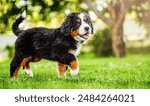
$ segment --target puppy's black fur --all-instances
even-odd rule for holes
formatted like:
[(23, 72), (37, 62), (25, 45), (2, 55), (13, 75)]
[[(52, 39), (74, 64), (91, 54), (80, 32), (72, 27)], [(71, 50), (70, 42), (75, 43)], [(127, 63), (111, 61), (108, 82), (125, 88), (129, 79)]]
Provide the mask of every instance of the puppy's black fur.
[(72, 50), (76, 50), (77, 48), (76, 46), (77, 42), (70, 34), (71, 30), (78, 30), (76, 29), (80, 26), (79, 22), (78, 24), (74, 24), (76, 23), (75, 20), (78, 17), (76, 16), (80, 13), (72, 13), (68, 15), (65, 21), (60, 27), (55, 29), (43, 28), (33, 28), (25, 30), (21, 30), (18, 28), (19, 24), (23, 21), (24, 18), (21, 16), (13, 23), (12, 28), (12, 29), (16, 36), (18, 36), (18, 37), (15, 43), (15, 52), (14, 57), (11, 63), (10, 68), (10, 76), (13, 77), (15, 72), (17, 68), (21, 66), (21, 62), (22, 62), (24, 58), (28, 57), (35, 58), (41, 58), (56, 61), (60, 63), (69, 65), (69, 63), (77, 59), (76, 58), (73, 54), (72, 54), (67, 51)]

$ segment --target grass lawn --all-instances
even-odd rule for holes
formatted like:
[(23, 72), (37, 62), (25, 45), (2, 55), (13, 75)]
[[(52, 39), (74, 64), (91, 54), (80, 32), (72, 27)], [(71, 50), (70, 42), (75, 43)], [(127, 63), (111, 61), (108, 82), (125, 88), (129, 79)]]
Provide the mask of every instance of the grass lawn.
[(0, 88), (45, 88), (43, 89), (53, 88), (57, 89), (62, 88), (80, 88), (78, 89), (87, 88), (132, 88), (130, 89), (135, 88), (137, 89), (142, 88), (150, 88), (150, 55), (130, 55), (124, 58), (118, 59), (112, 57), (108, 58), (97, 58), (91, 55), (83, 55), (79, 57), (80, 64), (80, 68), (79, 75), (75, 77), (71, 77), (68, 69), (67, 73), (67, 77), (65, 78), (58, 78), (57, 76), (56, 67), (56, 63), (43, 60), (40, 62), (31, 64), (31, 67), (34, 73), (34, 77), (30, 78), (25, 74), (24, 73), (22, 69), (19, 71), (19, 75), (17, 80), (10, 81), (9, 77), (9, 68), (10, 60), (5, 60), (7, 61), (0, 62)]

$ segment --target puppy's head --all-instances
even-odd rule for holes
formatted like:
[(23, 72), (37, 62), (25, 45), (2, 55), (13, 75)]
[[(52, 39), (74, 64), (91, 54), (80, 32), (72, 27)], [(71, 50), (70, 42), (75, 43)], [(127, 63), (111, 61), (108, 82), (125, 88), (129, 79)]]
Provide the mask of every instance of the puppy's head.
[(69, 14), (65, 20), (66, 21), (62, 24), (61, 29), (64, 34), (64, 35), (68, 36), (70, 35), (77, 41), (82, 41), (82, 42), (87, 40), (92, 36), (93, 32), (93, 26), (90, 18), (88, 14), (81, 12), (79, 13), (73, 13)]

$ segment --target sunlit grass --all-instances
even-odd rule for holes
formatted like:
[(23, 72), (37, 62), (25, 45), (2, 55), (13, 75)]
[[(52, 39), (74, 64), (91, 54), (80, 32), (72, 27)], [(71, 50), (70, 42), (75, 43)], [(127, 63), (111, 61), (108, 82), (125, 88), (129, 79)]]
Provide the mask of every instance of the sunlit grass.
[(53, 88), (57, 89), (62, 88), (81, 88), (79, 89), (86, 88), (150, 88), (150, 55), (132, 55), (128, 56), (125, 58), (117, 59), (112, 57), (106, 58), (97, 58), (91, 55), (83, 55), (79, 57), (80, 64), (80, 68), (79, 75), (76, 77), (71, 77), (68, 69), (67, 73), (67, 77), (65, 78), (59, 78), (58, 79), (56, 70), (57, 68), (57, 63), (44, 60), (38, 63), (33, 63), (32, 62), (31, 67), (34, 73), (34, 77), (30, 79), (27, 75), (26, 76), (22, 70), (19, 71), (19, 75), (17, 80), (10, 81), (9, 76), (9, 68), (10, 60), (5, 60), (7, 61), (0, 62), (0, 88)]

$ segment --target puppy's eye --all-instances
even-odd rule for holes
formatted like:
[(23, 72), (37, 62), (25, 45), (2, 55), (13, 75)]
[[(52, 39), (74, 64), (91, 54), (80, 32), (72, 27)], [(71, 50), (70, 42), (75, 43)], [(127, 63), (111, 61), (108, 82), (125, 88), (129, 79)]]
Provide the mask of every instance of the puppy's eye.
[(78, 18), (77, 20), (76, 18), (76, 22), (80, 23), (81, 20)]
[(89, 19), (86, 17), (85, 16), (83, 20), (86, 22), (89, 22)]

